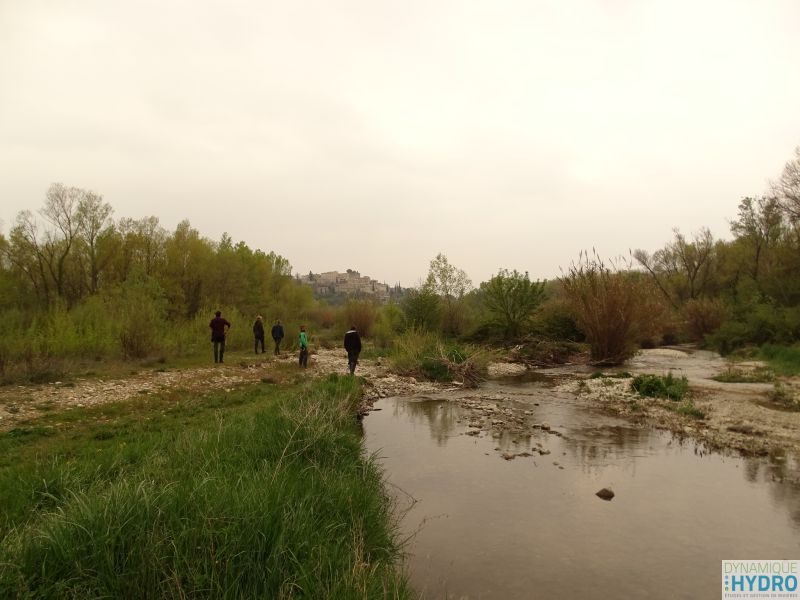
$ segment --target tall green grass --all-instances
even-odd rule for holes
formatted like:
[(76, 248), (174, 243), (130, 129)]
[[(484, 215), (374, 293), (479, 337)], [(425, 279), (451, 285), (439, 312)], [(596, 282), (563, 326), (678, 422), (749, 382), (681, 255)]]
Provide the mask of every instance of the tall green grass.
[(396, 567), (399, 551), (380, 471), (371, 459), (365, 458), (353, 411), (359, 395), (357, 380), (332, 376), (326, 381), (285, 392), (269, 386), (199, 399), (184, 396), (151, 402), (144, 410), (118, 405), (119, 416), (108, 413), (114, 406), (85, 414), (68, 435), (42, 436), (49, 422), (26, 434), (4, 434), (0, 446), (16, 454), (0, 466), (0, 500), (4, 516), (0, 554), (0, 598), (407, 598), (411, 592)]
[(761, 347), (760, 355), (776, 373), (788, 376), (795, 376), (800, 375), (800, 345), (788, 346), (770, 344), (766, 344)]
[(471, 385), (476, 384), (486, 376), (489, 359), (487, 354), (475, 347), (444, 340), (436, 334), (426, 331), (410, 330), (397, 337), (389, 357), (396, 372), (433, 381), (444, 382), (458, 381)]

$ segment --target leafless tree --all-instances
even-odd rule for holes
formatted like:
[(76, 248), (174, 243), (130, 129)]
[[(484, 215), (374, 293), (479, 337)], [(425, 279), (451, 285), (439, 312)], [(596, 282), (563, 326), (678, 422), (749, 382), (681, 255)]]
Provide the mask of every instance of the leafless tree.
[(779, 198), (781, 206), (791, 221), (797, 223), (800, 219), (800, 145), (794, 150), (794, 158), (787, 162), (781, 175), (777, 181), (772, 182), (772, 187), (775, 195)]
[(714, 239), (709, 229), (703, 228), (689, 240), (675, 228), (675, 240), (651, 255), (643, 250), (635, 250), (632, 254), (633, 258), (648, 271), (658, 288), (673, 307), (677, 309), (683, 301), (696, 298), (705, 292), (709, 282), (714, 261)]

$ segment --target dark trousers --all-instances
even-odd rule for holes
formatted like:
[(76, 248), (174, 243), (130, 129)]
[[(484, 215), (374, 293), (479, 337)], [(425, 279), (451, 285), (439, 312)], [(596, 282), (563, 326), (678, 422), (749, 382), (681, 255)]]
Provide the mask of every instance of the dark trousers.
[(299, 363), (301, 367), (307, 367), (308, 359), (308, 349), (304, 348), (300, 350), (299, 359)]
[(265, 351), (264, 341), (264, 337), (262, 336), (256, 336), (255, 339), (255, 353), (258, 353), (259, 342), (261, 346), (261, 352), (264, 353)]
[(353, 375), (357, 365), (359, 353), (357, 352), (348, 352), (348, 365), (350, 374)]
[(225, 340), (224, 339), (220, 340), (213, 340), (214, 362), (217, 363), (222, 363), (225, 347)]
[(275, 345), (274, 353), (275, 355), (279, 355), (280, 351), (281, 338), (276, 339), (274, 338), (273, 337)]

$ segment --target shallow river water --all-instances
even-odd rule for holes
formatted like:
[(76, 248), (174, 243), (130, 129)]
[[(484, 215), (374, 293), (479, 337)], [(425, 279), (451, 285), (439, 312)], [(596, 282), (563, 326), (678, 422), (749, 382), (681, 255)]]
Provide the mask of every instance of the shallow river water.
[[(408, 568), (414, 587), (426, 598), (471, 599), (564, 598), (720, 598), (722, 559), (800, 559), (800, 476), (795, 460), (781, 456), (755, 460), (704, 452), (702, 448), (664, 432), (636, 427), (627, 421), (599, 413), (572, 396), (553, 392), (538, 384), (515, 386), (494, 384), (481, 390), (530, 413), (533, 419), (548, 422), (562, 437), (542, 431), (533, 436), (465, 435), (469, 416), (452, 395), (429, 398), (390, 398), (379, 401), (364, 423), (367, 448), (378, 455), (403, 516), (400, 526), (407, 540)], [(529, 451), (537, 445), (548, 454), (504, 460), (501, 454)], [(617, 495), (609, 502), (594, 494), (607, 486)]]

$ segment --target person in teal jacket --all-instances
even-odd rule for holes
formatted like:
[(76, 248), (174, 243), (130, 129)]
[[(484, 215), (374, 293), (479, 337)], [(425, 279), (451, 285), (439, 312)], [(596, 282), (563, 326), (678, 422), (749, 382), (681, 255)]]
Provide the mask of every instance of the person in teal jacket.
[(301, 325), (300, 329), (299, 338), (300, 352), (299, 359), (299, 363), (301, 367), (307, 367), (308, 359), (308, 341), (307, 334), (305, 330), (305, 326)]

